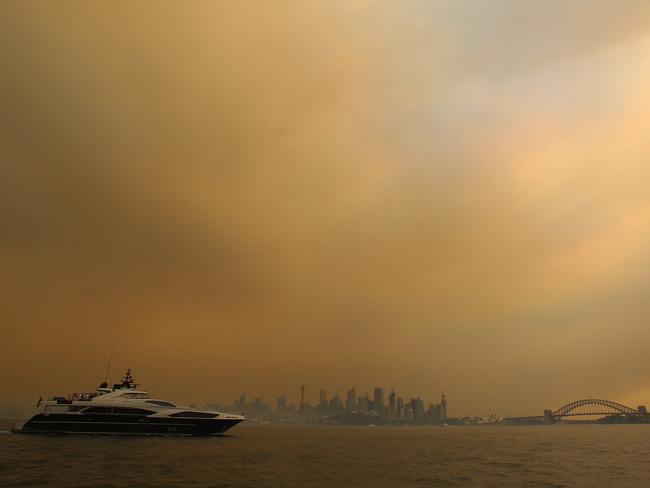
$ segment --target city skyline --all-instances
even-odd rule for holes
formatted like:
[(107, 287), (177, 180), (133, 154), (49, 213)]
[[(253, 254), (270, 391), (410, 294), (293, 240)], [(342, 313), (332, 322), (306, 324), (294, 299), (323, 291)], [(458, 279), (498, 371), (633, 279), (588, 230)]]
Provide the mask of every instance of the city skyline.
[(397, 395), (392, 387), (389, 396), (384, 397), (384, 389), (380, 386), (375, 387), (372, 395), (366, 393), (362, 395), (357, 395), (356, 386), (348, 389), (343, 400), (338, 392), (328, 397), (326, 390), (319, 390), (319, 400), (314, 404), (304, 399), (305, 386), (301, 385), (298, 403), (290, 403), (285, 393), (280, 394), (275, 400), (275, 409), (273, 402), (266, 402), (260, 397), (248, 397), (244, 392), (228, 406), (214, 403), (207, 403), (213, 408), (233, 412), (242, 412), (247, 415), (253, 420), (296, 418), (305, 420), (312, 419), (326, 419), (347, 414), (360, 414), (392, 421), (400, 421), (420, 423), (445, 424), (448, 418), (448, 403), (444, 392), (441, 396), (439, 403), (426, 403), (421, 396), (406, 398)]

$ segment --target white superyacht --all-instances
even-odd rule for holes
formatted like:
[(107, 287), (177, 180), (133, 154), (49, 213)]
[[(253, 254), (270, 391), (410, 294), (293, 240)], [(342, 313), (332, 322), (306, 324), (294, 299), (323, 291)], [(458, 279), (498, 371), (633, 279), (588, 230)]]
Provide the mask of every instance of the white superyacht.
[(138, 388), (129, 369), (121, 382), (110, 387), (105, 381), (93, 393), (75, 394), (68, 397), (55, 397), (43, 402), (39, 400), (37, 413), (25, 421), (14, 426), (13, 432), (28, 433), (81, 434), (181, 435), (206, 436), (222, 434), (245, 419), (242, 415), (180, 407), (169, 401), (151, 398), (147, 392)]

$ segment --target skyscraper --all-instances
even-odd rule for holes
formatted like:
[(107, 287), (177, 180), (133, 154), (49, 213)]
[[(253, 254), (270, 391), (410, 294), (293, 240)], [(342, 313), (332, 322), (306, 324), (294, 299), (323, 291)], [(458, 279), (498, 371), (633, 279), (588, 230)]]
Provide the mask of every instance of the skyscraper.
[(319, 405), (322, 409), (327, 409), (328, 405), (327, 397), (326, 392), (325, 390), (320, 390)]
[(397, 399), (394, 390), (391, 390), (391, 394), (389, 395), (388, 410), (388, 417), (391, 418), (396, 418), (397, 408)]
[(354, 386), (353, 388), (347, 391), (347, 394), (345, 406), (346, 410), (351, 411), (355, 410), (356, 408), (356, 389)]
[(413, 414), (413, 419), (417, 422), (422, 422), (424, 419), (424, 402), (420, 397), (411, 399), (410, 404)]
[(369, 404), (367, 393), (365, 396), (361, 397), (358, 398), (357, 409), (358, 407), (359, 412), (366, 413), (368, 410), (368, 402)]
[(444, 394), (442, 395), (441, 404), (441, 420), (443, 423), (447, 422), (447, 401)]
[(376, 387), (374, 391), (374, 408), (377, 414), (383, 415), (384, 409), (384, 396), (382, 387)]
[(427, 420), (431, 423), (435, 423), (435, 420), (436, 408), (435, 404), (429, 404), (427, 411), (425, 412), (425, 416)]
[(276, 411), (279, 412), (284, 412), (287, 408), (287, 399), (286, 397), (283, 393), (276, 401)]
[(341, 409), (342, 405), (338, 394), (334, 395), (329, 401), (329, 414), (331, 415), (339, 413)]
[(404, 405), (404, 416), (403, 418), (408, 421), (412, 421), (414, 419), (414, 415), (413, 410), (409, 402)]
[(434, 423), (438, 423), (436, 424), (442, 423), (442, 411), (441, 406), (440, 404), (436, 404), (435, 406)]
[(238, 410), (242, 412), (246, 409), (246, 396), (245, 394), (241, 394), (239, 398), (239, 400), (237, 404)]

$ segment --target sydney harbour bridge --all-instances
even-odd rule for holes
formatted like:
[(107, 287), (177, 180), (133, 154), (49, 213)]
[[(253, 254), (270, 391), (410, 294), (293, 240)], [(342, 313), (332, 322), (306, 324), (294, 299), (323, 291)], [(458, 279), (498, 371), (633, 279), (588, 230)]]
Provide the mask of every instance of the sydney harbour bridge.
[(633, 408), (613, 401), (600, 399), (583, 399), (574, 401), (554, 410), (549, 409), (545, 410), (543, 416), (517, 417), (512, 417), (503, 419), (505, 423), (522, 424), (533, 424), (540, 423), (553, 424), (571, 420), (579, 420), (581, 419), (603, 417), (612, 421), (617, 421), (627, 423), (642, 423), (650, 422), (650, 417), (645, 406), (640, 406)]

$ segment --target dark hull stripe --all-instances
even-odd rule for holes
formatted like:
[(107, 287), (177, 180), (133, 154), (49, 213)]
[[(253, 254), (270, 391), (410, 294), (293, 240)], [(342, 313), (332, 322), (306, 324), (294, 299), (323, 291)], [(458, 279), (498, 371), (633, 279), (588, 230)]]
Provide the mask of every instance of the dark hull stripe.
[(58, 414), (54, 420), (51, 416), (46, 416), (39, 414), (26, 422), (20, 432), (24, 433), (89, 434), (153, 435), (220, 435), (242, 421), (238, 419), (186, 419), (176, 418), (168, 420), (160, 417), (140, 417), (125, 419), (118, 416), (105, 416), (101, 420), (94, 416), (81, 420), (77, 414), (72, 421), (67, 414)]
[[(93, 424), (118, 425), (127, 425), (131, 426), (134, 425), (134, 422), (127, 422), (109, 421), (105, 422), (97, 421), (57, 421), (31, 420), (29, 424), (59, 424), (63, 423), (68, 424), (86, 424), (84, 425)], [(145, 425), (153, 425), (176, 426), (191, 426), (195, 424), (180, 423), (156, 422), (149, 422)]]

